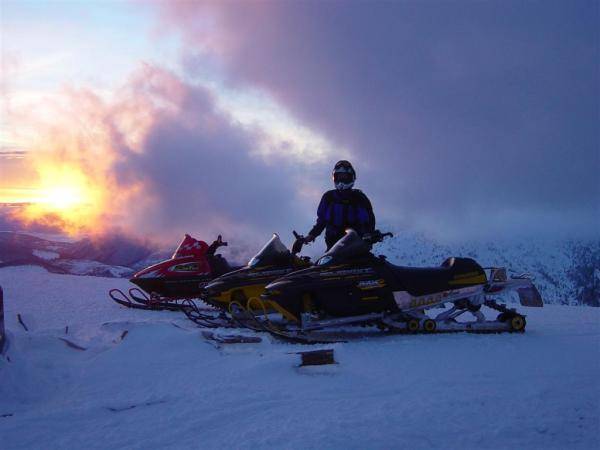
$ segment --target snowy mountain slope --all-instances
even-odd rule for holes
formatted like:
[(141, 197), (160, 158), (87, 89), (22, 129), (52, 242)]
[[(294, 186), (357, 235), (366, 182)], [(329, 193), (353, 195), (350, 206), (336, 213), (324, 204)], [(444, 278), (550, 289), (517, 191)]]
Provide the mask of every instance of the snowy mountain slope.
[(98, 236), (91, 238), (85, 238), (74, 243), (68, 250), (64, 256), (70, 259), (84, 259), (97, 261), (107, 265), (111, 265), (131, 267), (138, 261), (148, 257), (153, 251), (152, 245), (148, 242), (144, 242), (129, 236), (117, 234), (112, 235)]
[(133, 269), (116, 263), (129, 263), (139, 257), (146, 257), (150, 250), (141, 250), (134, 245), (123, 244), (124, 239), (116, 240), (115, 246), (121, 246), (120, 250), (113, 248), (113, 243), (107, 244), (108, 240), (92, 245), (88, 239), (74, 242), (69, 241), (53, 240), (45, 237), (13, 232), (0, 232), (0, 267), (30, 265), (37, 265), (55, 273), (68, 273), (78, 275), (89, 275), (111, 277), (131, 276)]
[[(472, 257), (485, 266), (503, 266), (518, 274), (527, 272), (532, 274), (545, 302), (553, 304), (583, 304), (600, 307), (600, 240), (578, 241), (531, 239), (502, 239), (488, 242), (476, 241), (464, 243), (443, 244), (418, 233), (391, 228), (395, 236), (376, 246), (375, 253), (386, 255), (391, 262), (402, 265), (425, 266), (436, 266), (449, 256), (459, 256)], [(86, 239), (75, 242), (57, 242), (25, 234), (0, 232), (0, 267), (8, 265), (37, 264), (51, 271), (81, 275), (89, 275), (113, 277), (128, 277), (136, 271), (170, 257), (176, 245), (172, 249), (159, 251), (149, 243), (120, 236), (105, 237), (97, 241)], [(232, 242), (223, 251), (232, 264), (244, 264), (265, 242), (258, 243), (253, 246)], [(315, 245), (305, 247), (304, 253), (317, 258), (324, 249), (320, 242)], [(382, 230), (389, 231), (390, 227), (382, 224)], [(264, 242), (271, 236), (267, 232)]]
[[(549, 449), (591, 449), (599, 446), (600, 399), (600, 308), (548, 306), (542, 309), (528, 309), (528, 331), (522, 335), (477, 335), (391, 336), (333, 345), (338, 365), (319, 368), (297, 368), (297, 352), (307, 347), (274, 341), (265, 335), (261, 344), (239, 344), (217, 349), (202, 339), (200, 331), (178, 313), (128, 310), (108, 301), (106, 291), (112, 287), (126, 287), (127, 280), (51, 274), (38, 267), (0, 268), (0, 283), (5, 289), (7, 326), (10, 334), (9, 361), (0, 358), (0, 431), (3, 449), (62, 448), (116, 449), (177, 448), (336, 448), (497, 449), (508, 448)], [(26, 332), (16, 321), (16, 313), (21, 313), (32, 331)], [(66, 338), (86, 351), (71, 347), (59, 338)]]

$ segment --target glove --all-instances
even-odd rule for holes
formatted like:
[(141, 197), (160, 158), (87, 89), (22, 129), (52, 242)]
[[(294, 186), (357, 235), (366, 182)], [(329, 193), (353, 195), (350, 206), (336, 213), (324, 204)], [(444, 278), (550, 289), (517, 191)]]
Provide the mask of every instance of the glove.
[(304, 243), (308, 244), (309, 243), (313, 242), (315, 240), (315, 236), (313, 236), (310, 234), (308, 234), (304, 239)]

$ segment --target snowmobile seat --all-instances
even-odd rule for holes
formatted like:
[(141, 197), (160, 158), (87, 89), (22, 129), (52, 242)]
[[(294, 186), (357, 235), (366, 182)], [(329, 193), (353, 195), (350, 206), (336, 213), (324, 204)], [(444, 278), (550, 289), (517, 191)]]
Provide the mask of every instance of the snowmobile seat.
[(449, 290), (488, 282), (484, 271), (479, 264), (472, 259), (468, 258), (459, 258), (453, 257), (445, 260), (440, 267), (419, 268), (390, 265), (398, 283), (409, 293), (414, 296), (419, 296), (426, 295), (446, 290)]

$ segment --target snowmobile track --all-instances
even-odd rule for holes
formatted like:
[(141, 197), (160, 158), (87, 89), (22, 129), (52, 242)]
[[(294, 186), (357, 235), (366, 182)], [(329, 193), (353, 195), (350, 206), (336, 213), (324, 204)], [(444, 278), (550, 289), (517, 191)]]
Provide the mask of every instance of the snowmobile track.
[[(325, 344), (340, 343), (363, 339), (367, 337), (381, 337), (393, 335), (407, 335), (463, 333), (480, 334), (524, 333), (526, 325), (525, 316), (511, 309), (492, 300), (487, 300), (484, 305), (500, 312), (499, 318), (504, 316), (502, 320), (484, 321), (458, 322), (454, 319), (444, 320), (436, 320), (428, 318), (418, 320), (414, 318), (406, 317), (400, 322), (396, 322), (384, 316), (376, 324), (380, 331), (372, 333), (356, 333), (357, 327), (373, 325), (372, 321), (361, 321), (346, 325), (343, 330), (337, 331), (328, 330), (325, 328), (312, 331), (307, 330), (278, 328), (266, 317), (261, 319), (236, 302), (231, 304), (230, 313), (233, 321), (240, 326), (259, 332), (267, 332), (276, 338), (299, 344)], [(519, 327), (514, 329), (511, 319), (518, 319)], [(417, 324), (416, 328), (411, 328), (409, 324), (412, 321)], [(434, 325), (429, 327), (424, 325), (428, 322)]]

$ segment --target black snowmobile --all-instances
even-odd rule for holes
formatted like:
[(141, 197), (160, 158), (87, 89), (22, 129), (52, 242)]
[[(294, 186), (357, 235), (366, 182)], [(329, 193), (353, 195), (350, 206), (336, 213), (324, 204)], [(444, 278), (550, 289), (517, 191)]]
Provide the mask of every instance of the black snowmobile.
[[(256, 321), (268, 332), (299, 341), (314, 342), (315, 330), (329, 330), (349, 324), (372, 325), (393, 332), (427, 333), (460, 331), (477, 332), (523, 332), (526, 325), (525, 316), (496, 302), (490, 296), (513, 290), (518, 292), (522, 306), (543, 306), (542, 300), (530, 277), (524, 275), (510, 279), (503, 268), (483, 268), (471, 258), (447, 258), (439, 268), (417, 268), (397, 266), (388, 262), (384, 256), (376, 256), (371, 253), (372, 245), (392, 234), (377, 231), (361, 237), (353, 230), (347, 230), (345, 236), (317, 261), (315, 266), (288, 274), (269, 284), (261, 296), (263, 308), (277, 310), (285, 319), (283, 326), (278, 326), (272, 318)], [(483, 305), (499, 313), (495, 320), (487, 320), (481, 310)], [(446, 304), (452, 306), (433, 317), (427, 316), (426, 311)], [(465, 321), (457, 320), (464, 312), (472, 315), (475, 320)]]
[(213, 280), (204, 287), (201, 299), (208, 304), (227, 311), (232, 311), (231, 304), (235, 305), (239, 309), (252, 309), (254, 302), (260, 302), (260, 295), (264, 292), (265, 286), (278, 278), (295, 271), (311, 266), (310, 258), (298, 256), (304, 244), (304, 237), (299, 235), (294, 230), (295, 241), (290, 252), (281, 241), (278, 235), (274, 234), (264, 247), (250, 260), (246, 266), (223, 275)]

